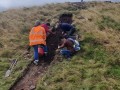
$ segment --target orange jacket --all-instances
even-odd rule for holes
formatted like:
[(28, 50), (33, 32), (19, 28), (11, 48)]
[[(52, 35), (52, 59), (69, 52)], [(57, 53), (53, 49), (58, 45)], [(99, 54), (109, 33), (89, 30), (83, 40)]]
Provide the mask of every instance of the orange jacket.
[(33, 27), (30, 32), (29, 37), (30, 44), (29, 45), (31, 46), (41, 44), (46, 45), (46, 33), (44, 28), (39, 25), (40, 26)]

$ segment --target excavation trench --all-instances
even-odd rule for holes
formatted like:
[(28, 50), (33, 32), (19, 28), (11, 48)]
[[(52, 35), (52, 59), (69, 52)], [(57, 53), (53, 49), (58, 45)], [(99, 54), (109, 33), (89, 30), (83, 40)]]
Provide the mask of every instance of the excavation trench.
[(42, 77), (48, 69), (51, 64), (52, 60), (53, 61), (55, 54), (55, 50), (57, 49), (59, 38), (60, 33), (58, 32), (57, 31), (56, 35), (49, 35), (48, 39), (47, 37), (47, 42), (48, 50), (49, 52), (47, 57), (43, 59), (40, 60), (40, 64), (37, 66), (36, 66), (31, 62), (28, 66), (24, 71), (22, 76), (16, 80), (16, 82), (11, 86), (9, 90), (35, 90), (37, 82), (38, 82), (38, 79)]

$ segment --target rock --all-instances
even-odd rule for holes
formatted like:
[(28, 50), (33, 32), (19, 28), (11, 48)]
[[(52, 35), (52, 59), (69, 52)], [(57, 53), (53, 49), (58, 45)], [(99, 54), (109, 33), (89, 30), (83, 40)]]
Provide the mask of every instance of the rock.
[(33, 85), (31, 85), (30, 88), (30, 90), (34, 90), (36, 87)]
[(44, 82), (44, 86), (47, 86), (47, 84), (48, 83)]
[(39, 75), (41, 72), (38, 72)]

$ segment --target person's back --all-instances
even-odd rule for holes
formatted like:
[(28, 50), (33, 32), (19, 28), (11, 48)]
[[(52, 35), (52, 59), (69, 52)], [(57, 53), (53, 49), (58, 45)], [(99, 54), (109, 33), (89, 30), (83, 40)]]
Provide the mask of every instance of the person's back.
[(73, 42), (73, 46), (75, 51), (79, 51), (80, 49), (80, 45), (78, 41), (74, 39), (70, 38), (66, 39), (72, 42)]
[(66, 23), (60, 23), (58, 26), (58, 28), (62, 30), (63, 34), (63, 36), (67, 36), (68, 37), (73, 35), (76, 30), (74, 26), (70, 24)]
[(68, 49), (66, 50), (70, 50), (73, 54), (75, 51), (73, 45), (74, 47), (74, 43), (71, 41), (67, 39), (66, 40), (64, 46), (65, 47)]
[(45, 43), (46, 37), (46, 33), (44, 28), (39, 25), (40, 26), (37, 26), (33, 27), (31, 31), (30, 32), (29, 38), (30, 42), (30, 46), (37, 45), (37, 44), (41, 44), (46, 45), (46, 41)]
[(71, 41), (67, 39), (64, 38), (60, 40), (62, 41), (60, 42), (58, 48), (61, 49), (60, 52), (62, 55), (69, 59), (71, 56), (72, 55), (73, 55), (75, 51), (73, 45), (74, 47), (74, 43)]
[(65, 23), (61, 23), (59, 27), (64, 31), (71, 31), (69, 30), (73, 28), (73, 26), (71, 24)]

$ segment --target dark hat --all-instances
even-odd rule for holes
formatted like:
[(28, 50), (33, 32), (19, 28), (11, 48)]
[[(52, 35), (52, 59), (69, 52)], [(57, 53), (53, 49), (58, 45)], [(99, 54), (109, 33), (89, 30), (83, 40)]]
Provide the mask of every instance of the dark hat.
[(50, 23), (46, 23), (47, 26), (50, 26)]
[(35, 26), (36, 26), (40, 25), (40, 21), (38, 20), (36, 20), (35, 23), (34, 27)]

